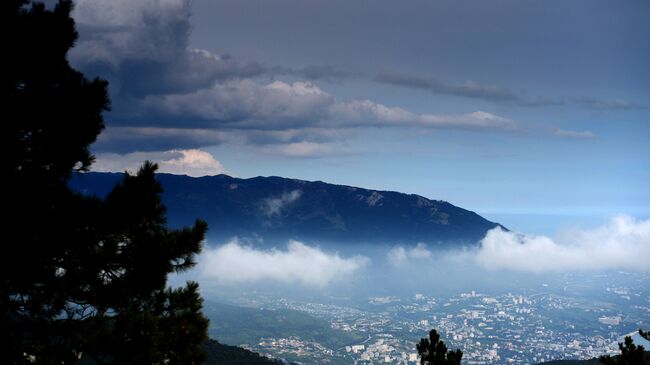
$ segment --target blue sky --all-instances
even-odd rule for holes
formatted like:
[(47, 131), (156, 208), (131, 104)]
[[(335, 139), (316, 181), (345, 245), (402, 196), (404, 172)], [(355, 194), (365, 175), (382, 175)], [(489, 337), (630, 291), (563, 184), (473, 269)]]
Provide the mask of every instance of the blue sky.
[(511, 227), (543, 232), (566, 225), (600, 223), (603, 218), (622, 213), (644, 218), (650, 216), (650, 44), (650, 4), (646, 1), (474, 1), (323, 1), (273, 0), (117, 1), (79, 0), (74, 14), (81, 37), (69, 59), (86, 74), (109, 79), (114, 109), (106, 118), (108, 127), (95, 147), (98, 171), (131, 169), (147, 157), (160, 162), (162, 171), (198, 175), (224, 172), (241, 177), (274, 175), (408, 192), (444, 200), (481, 213)]

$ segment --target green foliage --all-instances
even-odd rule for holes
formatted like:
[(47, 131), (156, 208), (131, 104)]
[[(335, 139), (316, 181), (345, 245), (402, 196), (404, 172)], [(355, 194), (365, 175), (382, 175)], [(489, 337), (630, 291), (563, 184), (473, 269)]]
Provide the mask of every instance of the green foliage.
[(3, 61), (1, 85), (3, 119), (2, 148), (6, 149), (3, 158), (7, 158), (2, 175), (8, 174), (30, 185), (32, 179), (45, 179), (40, 184), (50, 184), (67, 180), (73, 169), (86, 170), (93, 160), (88, 148), (104, 127), (102, 112), (108, 110), (110, 105), (106, 81), (98, 79), (89, 81), (79, 72), (70, 67), (66, 55), (77, 39), (74, 22), (70, 16), (72, 1), (61, 0), (53, 11), (48, 11), (42, 3), (30, 3), (26, 0), (2, 0), (2, 29)]
[(463, 353), (458, 349), (455, 351), (448, 351), (447, 347), (444, 343), (435, 329), (432, 329), (429, 333), (429, 338), (422, 338), (416, 347), (420, 358), (420, 363), (423, 365), (460, 365)]
[(623, 343), (619, 343), (620, 355), (613, 357), (607, 355), (600, 358), (600, 362), (606, 365), (645, 365), (650, 364), (644, 352), (645, 350), (643, 346), (638, 346), (634, 344), (632, 339), (630, 336), (626, 336)]
[(156, 165), (147, 162), (135, 176), (127, 175), (104, 200), (75, 194), (66, 186), (72, 172), (86, 170), (94, 160), (88, 148), (104, 127), (102, 115), (109, 107), (106, 81), (97, 79), (90, 81), (69, 66), (66, 55), (78, 36), (71, 18), (72, 2), (62, 0), (52, 11), (38, 3), (30, 4), (23, 0), (2, 1), (1, 24), (4, 50), (0, 98), (4, 114), (1, 138), (3, 179), (6, 183), (2, 219), (4, 265), (0, 265), (0, 322), (4, 364), (71, 364), (76, 362), (106, 364), (199, 364), (202, 358), (201, 343), (206, 339), (207, 321), (201, 313), (201, 300), (196, 282), (174, 290), (167, 287), (167, 275), (191, 268), (207, 228), (204, 222), (198, 220), (192, 228), (169, 230), (166, 226), (165, 209), (160, 200), (162, 188), (155, 178)]

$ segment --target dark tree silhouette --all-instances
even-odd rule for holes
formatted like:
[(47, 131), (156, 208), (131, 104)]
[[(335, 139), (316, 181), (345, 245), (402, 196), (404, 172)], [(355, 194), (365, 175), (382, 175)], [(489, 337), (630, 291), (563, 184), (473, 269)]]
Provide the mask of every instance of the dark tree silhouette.
[(107, 82), (97, 79), (90, 81), (69, 65), (66, 56), (77, 37), (71, 13), (72, 1), (60, 1), (52, 11), (42, 4), (19, 0), (1, 1), (0, 26), (2, 30), (3, 61), (0, 95), (3, 117), (1, 139), (4, 191), (1, 224), (3, 233), (2, 250), (4, 261), (0, 268), (0, 340), (3, 346), (2, 364), (69, 364), (77, 362), (107, 364), (195, 364), (201, 361), (201, 344), (206, 339), (207, 321), (201, 313), (201, 300), (196, 282), (173, 290), (167, 287), (167, 275), (191, 268), (207, 228), (204, 222), (198, 220), (192, 228), (172, 231), (166, 227), (165, 209), (160, 200), (161, 186), (155, 179), (156, 165), (147, 162), (135, 176), (128, 175), (105, 199), (83, 196), (70, 190), (66, 184), (73, 172), (87, 170), (94, 160), (88, 148), (104, 127), (102, 113), (109, 109)]
[(645, 332), (641, 329), (639, 329), (639, 333), (644, 339), (645, 337), (645, 339), (650, 341), (650, 331), (645, 331)]
[(626, 336), (623, 343), (618, 344), (621, 354), (614, 357), (607, 355), (599, 358), (600, 362), (606, 365), (646, 365), (650, 363), (645, 357), (644, 346), (638, 346), (634, 344), (632, 339), (630, 336)]
[(438, 332), (433, 328), (429, 333), (429, 338), (422, 338), (416, 347), (420, 358), (420, 363), (423, 365), (460, 365), (463, 352), (459, 349), (452, 351), (448, 351), (447, 346), (440, 339)]

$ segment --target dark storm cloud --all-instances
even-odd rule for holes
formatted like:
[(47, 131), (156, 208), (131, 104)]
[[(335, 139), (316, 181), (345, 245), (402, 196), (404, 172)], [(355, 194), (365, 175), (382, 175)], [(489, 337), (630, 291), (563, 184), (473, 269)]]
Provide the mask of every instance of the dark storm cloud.
[[(234, 138), (247, 143), (259, 145), (283, 144), (293, 146), (289, 153), (299, 156), (322, 147), (318, 144), (350, 136), (340, 131), (356, 128), (378, 127), (510, 131), (519, 128), (515, 121), (483, 111), (454, 114), (415, 113), (402, 108), (364, 99), (340, 100), (317, 85), (306, 81), (286, 82), (275, 79), (281, 75), (295, 76), (303, 80), (337, 81), (358, 78), (362, 74), (328, 65), (266, 67), (261, 63), (238, 60), (229, 56), (189, 46), (191, 5), (189, 1), (181, 0), (158, 1), (146, 0), (135, 2), (120, 0), (108, 2), (93, 0), (78, 0), (74, 15), (82, 37), (69, 56), (73, 64), (90, 76), (98, 75), (109, 79), (114, 110), (107, 118), (109, 125), (114, 126), (103, 134), (95, 147), (99, 151), (150, 151), (174, 148), (196, 148), (223, 143)], [(500, 101), (516, 100), (516, 96), (507, 90), (468, 82), (457, 86), (434, 80), (423, 81), (401, 75), (383, 75), (385, 80), (454, 95)]]
[(93, 146), (94, 150), (100, 153), (106, 152), (125, 153), (136, 151), (165, 151), (175, 149), (189, 149), (217, 145), (222, 143), (229, 139), (226, 133), (208, 129), (144, 127), (109, 127), (100, 135), (98, 140)]
[[(133, 97), (138, 98), (148, 95), (189, 92), (202, 88), (209, 87), (216, 82), (236, 78), (253, 77), (267, 72), (267, 68), (257, 62), (241, 62), (227, 55), (216, 55), (206, 50), (190, 48), (188, 37), (191, 31), (190, 18), (191, 4), (187, 1), (173, 1), (162, 3), (147, 1), (141, 1), (127, 5), (120, 1), (103, 3), (94, 1), (87, 1), (76, 4), (75, 16), (81, 38), (70, 54), (72, 63), (90, 76), (99, 75), (111, 81), (111, 92), (114, 97)], [(101, 15), (102, 11), (112, 16)]]

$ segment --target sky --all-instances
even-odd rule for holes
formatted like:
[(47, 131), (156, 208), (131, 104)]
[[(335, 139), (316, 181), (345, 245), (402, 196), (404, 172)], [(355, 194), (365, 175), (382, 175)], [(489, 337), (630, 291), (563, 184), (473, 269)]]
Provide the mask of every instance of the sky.
[(74, 15), (80, 36), (68, 59), (88, 76), (109, 79), (113, 108), (105, 117), (107, 126), (92, 149), (97, 157), (94, 171), (119, 171), (136, 168), (145, 158), (160, 162), (161, 171), (196, 176), (224, 173), (239, 177), (279, 176), (419, 194), (473, 210), (510, 228), (542, 233), (572, 224), (600, 224), (619, 214), (650, 218), (650, 43), (650, 1), (445, 1), (168, 0), (125, 1), (77, 0)]

